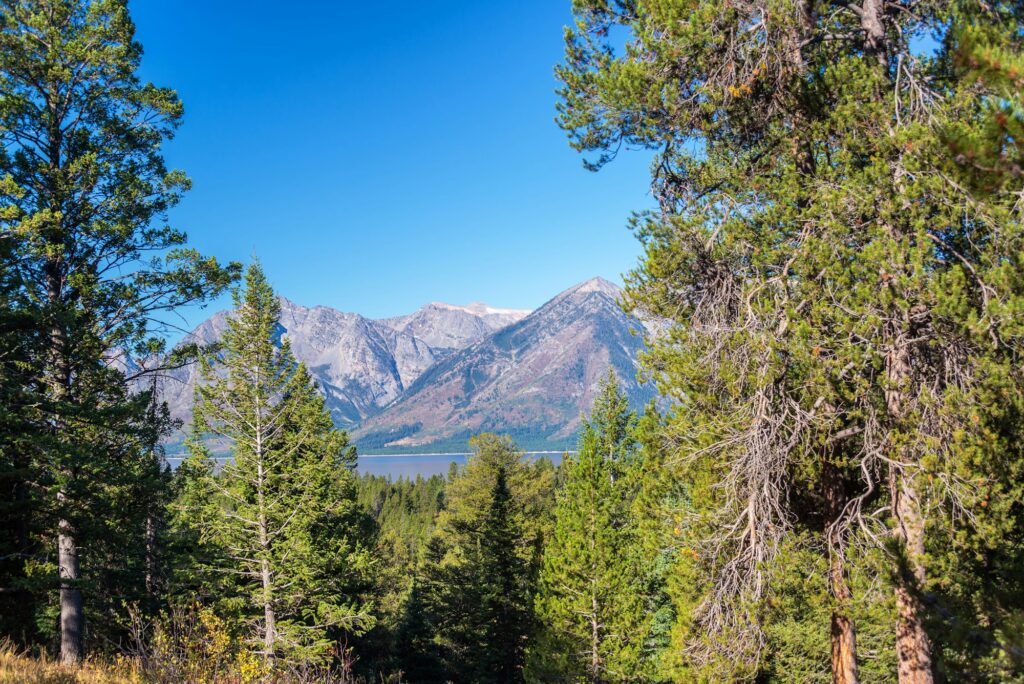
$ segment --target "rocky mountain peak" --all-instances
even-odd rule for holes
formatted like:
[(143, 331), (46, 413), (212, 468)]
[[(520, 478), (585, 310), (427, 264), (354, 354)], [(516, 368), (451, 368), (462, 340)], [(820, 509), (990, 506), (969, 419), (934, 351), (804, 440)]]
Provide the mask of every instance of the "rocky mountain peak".
[(512, 318), (521, 318), (532, 312), (528, 309), (516, 309), (492, 307), (483, 302), (475, 301), (465, 305), (456, 305), (440, 302), (433, 302), (426, 306), (442, 310), (461, 311), (477, 316), (504, 316)]
[[(463, 440), (469, 433), (484, 430), (507, 432), (527, 440), (535, 438), (561, 444), (572, 440), (580, 414), (588, 408), (600, 380), (611, 366), (632, 396), (642, 401), (650, 393), (635, 383), (635, 356), (642, 342), (628, 331), (640, 325), (621, 311), (615, 303), (621, 290), (605, 279), (594, 278), (562, 292), (536, 311), (492, 307), (478, 301), (463, 306), (433, 302), (406, 316), (377, 320), (323, 306), (307, 307), (282, 297), (280, 326), (297, 358), (306, 364), (324, 394), (335, 422), (356, 429), (357, 444), (363, 449)], [(160, 390), (174, 417), (188, 422), (197, 375), (195, 366), (169, 373)], [(199, 325), (187, 339), (207, 343), (217, 340), (224, 330), (229, 312), (220, 311)]]
[(566, 293), (585, 293), (598, 292), (606, 294), (616, 299), (622, 292), (621, 288), (606, 279), (599, 277), (594, 277), (567, 290)]
[(361, 449), (419, 448), (462, 443), (472, 432), (493, 431), (511, 434), (527, 447), (566, 446), (573, 442), (581, 414), (589, 410), (601, 380), (611, 367), (634, 404), (640, 406), (655, 394), (652, 388), (637, 383), (635, 360), (644, 342), (631, 331), (644, 329), (641, 322), (628, 316), (615, 304), (621, 290), (607, 280), (596, 278), (566, 290), (529, 315), (448, 356), (429, 368), (398, 400), (360, 425), (354, 436)]

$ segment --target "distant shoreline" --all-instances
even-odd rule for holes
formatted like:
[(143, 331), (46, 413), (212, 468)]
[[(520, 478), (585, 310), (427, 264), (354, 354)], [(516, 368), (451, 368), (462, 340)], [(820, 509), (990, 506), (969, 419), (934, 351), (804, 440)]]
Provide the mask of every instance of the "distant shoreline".
[[(360, 459), (369, 458), (423, 457), (467, 457), (472, 455), (472, 452), (448, 452), (426, 453), (400, 453), (372, 454), (360, 454), (356, 457)], [(573, 454), (578, 453), (573, 450), (542, 450), (540, 451), (523, 451), (524, 456), (533, 456)], [(164, 460), (171, 461), (182, 461), (188, 458), (187, 456), (166, 456)], [(231, 456), (210, 456), (211, 460), (230, 460)]]
[[(399, 453), (389, 453), (359, 454), (358, 458), (398, 457), (440, 457), (444, 456), (463, 457), (471, 456), (473, 452), (447, 452), (425, 453)], [(528, 456), (533, 455), (559, 455), (568, 453), (573, 454), (577, 452), (571, 450), (541, 450), (537, 451), (524, 451), (523, 454)]]

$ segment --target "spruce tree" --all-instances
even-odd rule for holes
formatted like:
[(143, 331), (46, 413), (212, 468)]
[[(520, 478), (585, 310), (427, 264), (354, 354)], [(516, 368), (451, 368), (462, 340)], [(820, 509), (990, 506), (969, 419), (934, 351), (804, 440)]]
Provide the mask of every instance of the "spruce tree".
[(557, 495), (554, 532), (545, 546), (537, 604), (538, 616), (549, 636), (550, 646), (537, 656), (559, 669), (563, 681), (616, 682), (644, 680), (641, 654), (645, 631), (643, 585), (632, 507), (639, 469), (636, 439), (633, 434), (636, 419), (611, 372), (602, 384), (589, 420), (584, 421), (577, 454), (563, 461), (564, 483)]
[(22, 647), (30, 646), (38, 636), (35, 619), (39, 596), (33, 591), (24, 558), (36, 553), (39, 521), (38, 501), (32, 496), (31, 457), (33, 450), (33, 407), (38, 404), (37, 386), (34, 381), (32, 361), (38, 354), (40, 337), (34, 328), (31, 312), (18, 304), (19, 283), (16, 269), (10, 267), (15, 257), (16, 237), (12, 232), (0, 229), (0, 357), (0, 588), (0, 632)]
[(440, 513), (435, 531), (427, 544), (421, 569), (423, 600), (429, 623), (436, 628), (435, 647), (445, 662), (447, 677), (459, 682), (519, 681), (523, 676), (524, 659), (534, 633), (531, 606), (536, 585), (540, 551), (550, 532), (554, 477), (550, 461), (525, 462), (522, 453), (509, 438), (483, 433), (470, 441), (474, 452), (467, 464), (450, 481), (446, 497), (447, 508)]
[(477, 565), (481, 584), (480, 618), (483, 625), (483, 650), (480, 671), (480, 681), (508, 684), (523, 681), (524, 658), (527, 642), (533, 631), (533, 622), (531, 609), (532, 591), (531, 573), (526, 561), (521, 557), (519, 550), (523, 545), (522, 531), (516, 522), (511, 493), (508, 486), (505, 468), (499, 465), (492, 490), (490, 504), (481, 525), (481, 542), (474, 561)]
[(219, 294), (235, 273), (185, 247), (186, 235), (164, 224), (165, 215), (189, 184), (184, 174), (167, 169), (159, 149), (181, 122), (182, 105), (173, 91), (141, 82), (136, 74), (142, 53), (124, 0), (37, 0), (0, 2), (0, 234), (5, 242), (15, 236), (13, 260), (2, 265), (17, 274), (16, 306), (30, 314), (43, 346), (32, 360), (34, 378), (27, 386), (40, 393), (34, 417), (36, 437), (31, 447), (30, 479), (39, 514), (40, 546), (24, 558), (57, 558), (51, 574), (59, 596), (61, 658), (71, 664), (83, 658), (87, 610), (81, 585), (88, 580), (93, 594), (105, 562), (123, 563), (99, 548), (113, 533), (132, 546), (139, 529), (110, 524), (103, 517), (127, 490), (137, 495), (149, 462), (152, 426), (146, 426), (150, 401), (128, 390), (135, 373), (125, 356), (150, 357), (161, 350), (162, 313)]
[(195, 404), (193, 449), (198, 465), (207, 457), (207, 440), (224, 440), (231, 456), (220, 472), (206, 478), (211, 494), (201, 541), (213, 550), (215, 570), (238, 577), (237, 586), (223, 585), (237, 594), (244, 622), (253, 626), (248, 638), (269, 668), (279, 662), (320, 662), (330, 657), (330, 645), (347, 632), (358, 634), (372, 625), (372, 617), (360, 598), (371, 562), (362, 537), (365, 526), (355, 500), (354, 453), (346, 433), (335, 429), (322, 397), (304, 366), (295, 362), (287, 338), (279, 335), (280, 304), (258, 264), (248, 268), (243, 289), (235, 293), (235, 307), (216, 355), (203, 357)]

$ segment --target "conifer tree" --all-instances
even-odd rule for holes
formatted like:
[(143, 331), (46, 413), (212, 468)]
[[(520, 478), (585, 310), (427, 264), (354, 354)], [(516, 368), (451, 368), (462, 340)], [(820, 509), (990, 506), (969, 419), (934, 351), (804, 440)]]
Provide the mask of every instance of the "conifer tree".
[(531, 607), (535, 590), (540, 550), (550, 531), (554, 472), (549, 462), (527, 463), (511, 439), (483, 433), (470, 440), (474, 453), (467, 464), (450, 482), (446, 498), (447, 507), (439, 516), (437, 528), (426, 548), (421, 572), (424, 604), (431, 625), (436, 626), (435, 646), (445, 662), (447, 676), (455, 681), (479, 682), (500, 681), (522, 681), (525, 656), (534, 632)]
[[(997, 530), (987, 512), (987, 491), (1012, 491), (1020, 457), (1014, 445), (1024, 380), (1020, 374), (1023, 234), (1015, 191), (963, 183), (950, 140), (984, 141), (986, 127), (1001, 121), (988, 94), (955, 65), (962, 41), (983, 31), (989, 56), (1001, 47), (1019, 51), (1020, 8), (1006, 4), (866, 0), (856, 3), (608, 1), (573, 2), (578, 24), (568, 32), (559, 119), (576, 150), (597, 152), (596, 169), (624, 146), (655, 149), (652, 189), (659, 206), (634, 220), (646, 254), (628, 282), (627, 303), (640, 313), (671, 322), (652, 342), (645, 363), (675, 405), (665, 429), (666, 463), (691, 485), (693, 512), (679, 511), (680, 547), (692, 551), (702, 596), (679, 616), (688, 637), (678, 659), (706, 671), (755, 678), (767, 654), (763, 610), (795, 545), (824, 550), (831, 601), (832, 675), (836, 682), (858, 681), (857, 629), (852, 617), (854, 602), (851, 578), (878, 549), (887, 551), (897, 676), (901, 682), (932, 682), (938, 669), (983, 667), (962, 659), (962, 646), (934, 641), (943, 611), (932, 611), (950, 586), (927, 567), (953, 538), (1011, 556), (1015, 531)], [(913, 38), (932, 31), (938, 38), (936, 54), (925, 54)], [(997, 154), (1013, 152), (1005, 132), (995, 132)]]
[[(82, 660), (87, 624), (82, 585), (90, 573), (105, 571), (100, 546), (114, 534), (130, 545), (139, 529), (110, 524), (101, 517), (125, 491), (138, 492), (139, 476), (150, 460), (147, 416), (150, 401), (129, 391), (134, 371), (125, 372), (125, 356), (150, 357), (161, 350), (162, 313), (184, 304), (202, 301), (226, 288), (235, 273), (185, 247), (185, 234), (162, 223), (189, 183), (183, 173), (167, 170), (159, 148), (181, 122), (182, 105), (173, 91), (141, 82), (136, 74), (142, 53), (124, 0), (11, 0), (0, 4), (0, 240), (15, 239), (15, 248), (1, 267), (17, 273), (16, 305), (31, 316), (42, 346), (32, 361), (34, 380), (26, 385), (39, 392), (29, 473), (38, 517), (33, 523), (42, 535), (38, 548), (23, 556), (33, 563), (56, 557), (52, 585), (59, 593), (61, 658), (69, 664)], [(88, 578), (95, 596), (97, 576)]]
[(164, 516), (166, 523), (158, 544), (166, 557), (163, 577), (165, 584), (165, 599), (171, 607), (190, 606), (196, 603), (208, 605), (220, 591), (217, 585), (223, 580), (214, 569), (223, 565), (222, 551), (203, 534), (210, 529), (211, 522), (219, 513), (211, 483), (216, 471), (216, 464), (201, 445), (192, 445), (195, 435), (190, 435), (186, 444), (189, 452), (172, 474)]
[(499, 465), (492, 491), (490, 504), (481, 526), (481, 542), (476, 559), (481, 585), (480, 619), (483, 625), (483, 654), (480, 680), (502, 684), (510, 684), (523, 681), (523, 672), (526, 643), (533, 630), (531, 606), (532, 594), (531, 573), (526, 561), (520, 556), (519, 550), (523, 545), (522, 532), (515, 520), (512, 498), (508, 486), (505, 468)]
[(1024, 54), (1019, 36), (1014, 35), (1014, 24), (993, 25), (986, 22), (961, 26), (951, 60), (966, 82), (985, 93), (982, 121), (966, 123), (954, 122), (946, 130), (947, 144), (964, 174), (966, 182), (977, 192), (993, 195), (1008, 191), (1013, 192), (1024, 176), (1024, 106), (1019, 97), (1024, 84)]
[(638, 460), (634, 418), (612, 372), (602, 384), (589, 420), (584, 421), (577, 454), (563, 461), (564, 483), (557, 495), (554, 532), (545, 546), (537, 604), (538, 615), (552, 644), (539, 655), (550, 667), (557, 662), (563, 681), (611, 682), (642, 681), (641, 648), (645, 636), (644, 607), (635, 525), (631, 509), (635, 494)]
[(0, 233), (0, 632), (24, 648), (36, 639), (35, 617), (37, 597), (30, 589), (27, 569), (23, 559), (36, 551), (38, 517), (37, 502), (32, 495), (30, 470), (33, 436), (32, 408), (38, 402), (31, 361), (38, 354), (39, 336), (34, 329), (32, 313), (17, 304), (19, 285), (16, 269), (10, 267), (15, 257), (16, 238), (12, 232), (4, 231)]
[(344, 632), (359, 633), (372, 625), (372, 617), (360, 597), (371, 562), (362, 537), (363, 521), (354, 497), (353, 452), (346, 433), (335, 429), (321, 397), (304, 365), (297, 364), (278, 324), (280, 305), (258, 264), (247, 269), (244, 290), (235, 292), (235, 311), (229, 319), (219, 354), (201, 360), (201, 381), (197, 386), (192, 447), (199, 465), (206, 456), (207, 447), (201, 438), (224, 440), (230, 447), (230, 459), (219, 473), (205, 478), (212, 494), (201, 540), (220, 555), (218, 571), (237, 576), (236, 590), (251, 640), (269, 668), (280, 660), (306, 662), (329, 659), (329, 646)]

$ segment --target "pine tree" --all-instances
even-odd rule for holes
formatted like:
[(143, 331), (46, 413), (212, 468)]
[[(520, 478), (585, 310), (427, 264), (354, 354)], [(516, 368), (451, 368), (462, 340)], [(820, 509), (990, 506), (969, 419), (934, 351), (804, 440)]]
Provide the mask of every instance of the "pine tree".
[(519, 550), (523, 545), (522, 531), (516, 523), (511, 493), (508, 486), (505, 468), (499, 465), (492, 490), (490, 505), (480, 527), (481, 541), (477, 555), (473, 560), (477, 564), (481, 587), (480, 619), (483, 625), (483, 650), (479, 681), (508, 684), (522, 682), (526, 644), (533, 631), (533, 622), (530, 604), (532, 597), (531, 573), (526, 561), (520, 555)]
[(525, 655), (534, 631), (530, 608), (535, 590), (541, 547), (550, 533), (554, 472), (549, 461), (526, 462), (521, 451), (508, 438), (483, 433), (470, 441), (474, 452), (466, 465), (450, 481), (446, 497), (447, 508), (440, 513), (436, 529), (426, 547), (420, 573), (423, 590), (423, 602), (429, 623), (436, 628), (435, 647), (444, 661), (447, 676), (456, 682), (521, 681)]
[[(897, 676), (901, 682), (933, 682), (937, 668), (984, 668), (953, 643), (936, 643), (934, 626), (953, 605), (948, 583), (928, 566), (956, 537), (964, 550), (978, 544), (999, 556), (1013, 555), (1014, 525), (1000, 531), (985, 511), (987, 491), (1010, 491), (1020, 458), (1014, 438), (1024, 382), (1019, 372), (1024, 287), (1019, 202), (1005, 186), (961, 183), (963, 165), (950, 152), (950, 140), (981, 140), (993, 120), (991, 96), (955, 66), (964, 39), (983, 31), (989, 56), (1002, 47), (1018, 53), (1020, 8), (984, 3), (913, 3), (879, 0), (840, 5), (817, 2), (652, 2), (575, 2), (576, 27), (568, 31), (559, 119), (576, 150), (597, 152), (594, 168), (610, 161), (621, 146), (657, 149), (652, 186), (658, 207), (634, 219), (646, 253), (628, 282), (627, 302), (636, 312), (670, 322), (652, 341), (644, 363), (675, 406), (664, 429), (668, 468), (690, 485), (692, 511), (679, 516), (679, 550), (691, 551), (699, 598), (679, 610), (680, 630), (688, 633), (678, 659), (705, 672), (755, 678), (772, 655), (766, 647), (765, 610), (795, 554), (821, 549), (830, 597), (831, 667), (835, 682), (858, 680), (857, 601), (851, 589), (879, 548), (887, 552)], [(923, 54), (912, 37), (930, 31), (939, 37), (935, 55)], [(994, 149), (1013, 152), (1003, 132)]]
[(433, 629), (423, 597), (423, 587), (414, 575), (404, 606), (404, 612), (397, 630), (396, 640), (397, 660), (401, 673), (411, 682), (437, 682), (444, 681), (444, 673), (442, 663), (433, 640)]
[(981, 90), (986, 95), (981, 122), (953, 122), (945, 131), (946, 142), (965, 176), (964, 181), (977, 192), (992, 195), (1015, 191), (1024, 175), (1024, 106), (1019, 97), (1024, 81), (1024, 51), (1019, 37), (1014, 35), (1013, 23), (998, 25), (986, 23), (968, 23), (960, 28), (951, 56), (952, 62), (966, 83)]
[(545, 546), (537, 605), (539, 617), (550, 636), (552, 644), (538, 657), (558, 663), (562, 681), (615, 682), (644, 680), (640, 652), (645, 635), (644, 608), (635, 524), (631, 509), (636, 487), (637, 462), (634, 414), (629, 410), (627, 397), (619, 390), (616, 378), (611, 373), (603, 383), (589, 420), (584, 421), (577, 454), (563, 462), (564, 482), (557, 496), (554, 534)]
[(34, 378), (27, 386), (39, 391), (29, 469), (39, 518), (33, 522), (47, 539), (27, 555), (33, 561), (56, 557), (52, 584), (59, 592), (62, 660), (72, 664), (83, 658), (87, 610), (81, 587), (88, 579), (93, 594), (117, 587), (95, 587), (106, 562), (122, 563), (100, 548), (114, 533), (134, 549), (138, 527), (108, 525), (99, 512), (111, 510), (124, 491), (137, 491), (142, 482), (131, 478), (148, 470), (152, 426), (146, 426), (150, 401), (128, 391), (134, 373), (121, 367), (126, 356), (148, 357), (161, 350), (162, 312), (218, 294), (235, 274), (184, 246), (186, 235), (161, 223), (189, 182), (181, 172), (168, 171), (160, 154), (160, 144), (172, 136), (182, 117), (181, 103), (172, 91), (141, 82), (135, 74), (142, 54), (124, 0), (35, 0), (0, 3), (0, 203), (3, 240), (16, 236), (13, 260), (2, 265), (18, 274), (17, 306), (30, 315), (43, 347), (32, 361)]
[(372, 617), (360, 599), (371, 563), (362, 538), (365, 527), (355, 496), (354, 478), (350, 470), (355, 457), (345, 432), (336, 430), (306, 367), (294, 361), (287, 338), (280, 338), (278, 319), (280, 306), (259, 265), (251, 265), (246, 274), (244, 291), (235, 292), (235, 311), (228, 322), (218, 355), (202, 359), (201, 382), (197, 386), (192, 447), (200, 465), (207, 448), (200, 438), (225, 440), (230, 446), (230, 459), (219, 473), (207, 478), (214, 510), (208, 511), (207, 528), (202, 531), (203, 542), (221, 554), (220, 571), (238, 576), (237, 590), (246, 624), (256, 625), (249, 637), (269, 667), (281, 660), (307, 662), (328, 659), (330, 644), (345, 632), (359, 633), (372, 625)]

